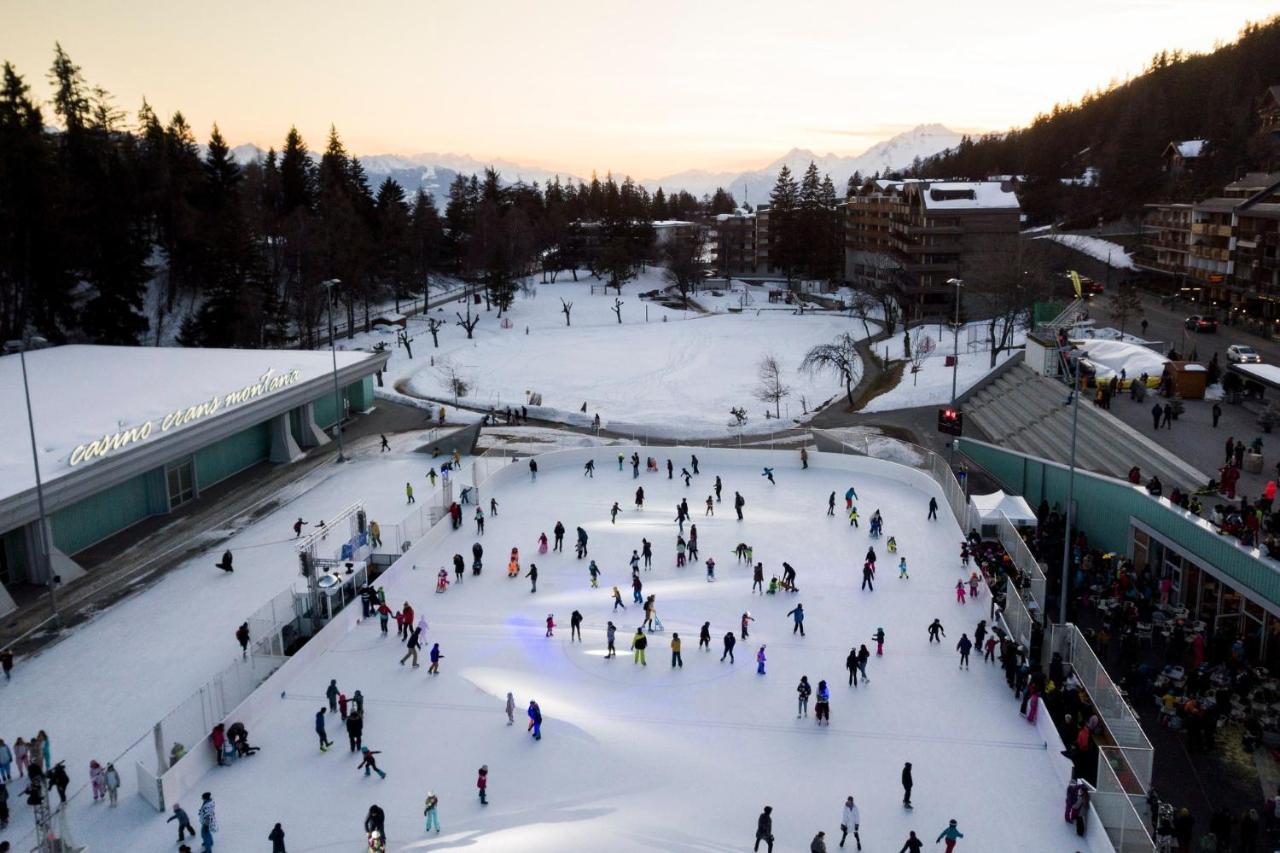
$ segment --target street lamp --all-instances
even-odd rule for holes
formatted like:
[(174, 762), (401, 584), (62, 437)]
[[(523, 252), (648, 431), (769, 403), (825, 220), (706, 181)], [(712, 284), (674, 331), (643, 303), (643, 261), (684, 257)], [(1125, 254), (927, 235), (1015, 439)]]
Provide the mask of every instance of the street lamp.
[(1074, 375), (1071, 402), (1073, 407), (1066, 511), (1066, 523), (1064, 531), (1064, 543), (1062, 567), (1061, 592), (1059, 607), (1060, 623), (1066, 625), (1067, 615), (1068, 583), (1071, 551), (1071, 531), (1073, 522), (1074, 480), (1076, 465), (1077, 434), (1080, 388), (1080, 352), (1074, 359)]
[(56, 590), (58, 579), (54, 574), (50, 558), (50, 544), (48, 540), (48, 523), (43, 495), (43, 489), (29, 388), (28, 375), (25, 360), (25, 353), (28, 348), (37, 349), (47, 346), (48, 341), (38, 336), (32, 337), (24, 332), (23, 340), (10, 343), (5, 347), (11, 351), (16, 348), (19, 353), (33, 462), (39, 520), (38, 553), (38, 564), (48, 585), (52, 619), (55, 627), (60, 626), (60, 616), (57, 605)]
[(960, 317), (960, 300), (963, 281), (958, 278), (949, 278), (946, 283), (955, 287), (955, 313), (953, 329), (953, 373), (951, 395), (951, 407), (955, 406), (957, 394), (958, 354), (958, 333)]
[(333, 368), (333, 380), (335, 400), (335, 410), (336, 416), (335, 429), (338, 446), (337, 464), (347, 461), (344, 452), (342, 430), (342, 420), (344, 407), (339, 385), (336, 357), (336, 334), (333, 319), (334, 286), (338, 285), (342, 282), (337, 278), (324, 281), (320, 284), (325, 287), (328, 305), (329, 331), (331, 353)]

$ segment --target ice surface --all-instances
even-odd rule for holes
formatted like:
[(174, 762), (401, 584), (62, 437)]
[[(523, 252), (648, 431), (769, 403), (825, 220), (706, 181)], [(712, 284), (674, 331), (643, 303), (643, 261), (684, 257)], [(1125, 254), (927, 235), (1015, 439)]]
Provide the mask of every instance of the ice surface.
[[(759, 456), (706, 449), (694, 486), (642, 472), (647, 508), (634, 511), (632, 473), (617, 471), (613, 448), (602, 448), (594, 479), (584, 478), (580, 464), (544, 468), (535, 484), (520, 463), (494, 491), (501, 513), (487, 523), (485, 573), (436, 595), (434, 569), (477, 541), (470, 524), (429, 552), (425, 542), (383, 580), (393, 606), (408, 598), (430, 623), (427, 644), (439, 642), (445, 657), (438, 678), (397, 663), (402, 649), (371, 622), (357, 626), (292, 682), (286, 695), (250, 727), (261, 754), (207, 774), (183, 800), (190, 809), (208, 789), (219, 806), (218, 850), (258, 850), (275, 820), (283, 822), (291, 850), (360, 850), (364, 811), (375, 801), (387, 811), (391, 849), (698, 851), (747, 849), (762, 805), (773, 805), (779, 852), (804, 849), (818, 828), (834, 834), (845, 795), (857, 797), (866, 851), (896, 850), (912, 828), (928, 841), (956, 816), (968, 849), (1007, 853), (1108, 850), (1101, 834), (1080, 841), (1062, 818), (1062, 790), (1040, 736), (1021, 716), (996, 667), (976, 661), (971, 672), (957, 670), (955, 642), (989, 614), (987, 597), (965, 606), (954, 602), (961, 531), (944, 512), (936, 523), (924, 522), (931, 485), (884, 463), (840, 456), (855, 472), (830, 468), (821, 453), (801, 472), (796, 454), (774, 454), (776, 486), (761, 478)], [(92, 756), (107, 757), (125, 735), (145, 734), (153, 707), (179, 696), (227, 659), (238, 615), (275, 590), (292, 570), (287, 543), (238, 556), (236, 574), (226, 578), (197, 560), (19, 668), (15, 682), (2, 688), (7, 733), (47, 728), (78, 779)], [(396, 509), (413, 455), (366, 453), (238, 536), (245, 546), (283, 539), (292, 517), (327, 512), (363, 492), (380, 515)], [(71, 810), (79, 840), (96, 850), (165, 849), (175, 828), (133, 796), (114, 811), (81, 799)], [(329, 678), (366, 696), (365, 744), (378, 751), (387, 780), (359, 775), (335, 714), (328, 725), (335, 749), (319, 754), (311, 722)], [(827, 493), (857, 486), (863, 519), (879, 508), (912, 573), (900, 581), (882, 540), (875, 592), (858, 590), (867, 532), (825, 515)], [(627, 646), (641, 615), (629, 596), (627, 558), (644, 536), (654, 542), (654, 569), (641, 576), (667, 630), (652, 636), (647, 667), (633, 665)], [(749, 571), (732, 556), (739, 540), (752, 544), (769, 577), (787, 560), (798, 569), (799, 595), (752, 596)], [(707, 584), (702, 564), (675, 568), (673, 505), (688, 497), (703, 559), (715, 557), (717, 581)], [(822, 729), (796, 715), (795, 686), (801, 674), (831, 684), (832, 725)], [(886, 655), (870, 661), (868, 686), (847, 687), (844, 660), (852, 644), (868, 643), (878, 625), (887, 632)], [(748, 609), (756, 620), (733, 665), (720, 662), (720, 639)], [(599, 590), (589, 588), (586, 564), (571, 555), (573, 529), (581, 523), (590, 533), (590, 554), (604, 571)], [(501, 571), (511, 546), (540, 567), (538, 591)], [(536, 555), (535, 537), (560, 519), (570, 531), (566, 554)], [(428, 789), (440, 796), (441, 836), (423, 838), (422, 803)], [(523, 709), (537, 699), (546, 718), (542, 742), (527, 737)], [(903, 811), (898, 776), (904, 760), (914, 763), (914, 812)], [(711, 519), (702, 510), (716, 473), (724, 479), (725, 500)], [(604, 627), (610, 618), (618, 625), (618, 659), (604, 660)], [(475, 770), (490, 767), (489, 807), (475, 800)], [(944, 645), (928, 645), (925, 627), (937, 615), (948, 629)], [(794, 636), (787, 610), (804, 603), (807, 637)], [(584, 612), (584, 644), (569, 643), (569, 615)], [(667, 644), (679, 632), (686, 666), (672, 671)], [(517, 726), (507, 728), (502, 706), (508, 690), (518, 703)], [(746, 521), (736, 522), (730, 503), (734, 489), (746, 496)], [(698, 627), (711, 621), (712, 654), (697, 649)], [(768, 675), (756, 675), (752, 657), (766, 643)], [(612, 612), (609, 590), (621, 586), (628, 610)], [(543, 636), (547, 613), (556, 615), (556, 637)], [(607, 509), (615, 499), (625, 510), (612, 526)]]

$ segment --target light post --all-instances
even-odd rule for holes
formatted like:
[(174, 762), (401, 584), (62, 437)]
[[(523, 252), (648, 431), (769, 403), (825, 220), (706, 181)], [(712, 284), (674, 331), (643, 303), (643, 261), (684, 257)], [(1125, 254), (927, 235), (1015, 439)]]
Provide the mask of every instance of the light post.
[(57, 578), (54, 574), (50, 558), (50, 544), (48, 540), (48, 524), (43, 495), (43, 489), (29, 388), (28, 375), (25, 360), (25, 353), (28, 348), (41, 348), (47, 344), (46, 340), (40, 337), (32, 338), (24, 333), (23, 339), (17, 343), (19, 353), (32, 454), (39, 519), (38, 526), (39, 530), (38, 543), (39, 551), (38, 562), (48, 585), (52, 619), (55, 627), (60, 626), (60, 615), (58, 610), (56, 594)]
[(1074, 478), (1076, 463), (1078, 408), (1080, 392), (1080, 359), (1078, 355), (1074, 360), (1074, 368), (1072, 394), (1072, 421), (1069, 469), (1062, 569), (1061, 589), (1059, 613), (1060, 615), (1059, 624), (1065, 624), (1067, 620), (1068, 581), (1069, 575), (1071, 547), (1071, 532), (1073, 520)]
[(947, 279), (947, 284), (955, 287), (955, 312), (953, 330), (953, 372), (950, 405), (954, 408), (957, 395), (958, 353), (958, 333), (960, 317), (960, 297), (963, 280), (956, 278)]
[(335, 463), (344, 463), (346, 459), (344, 452), (342, 430), (342, 420), (344, 412), (343, 400), (340, 392), (336, 358), (336, 336), (333, 318), (333, 305), (334, 297), (333, 288), (341, 283), (339, 279), (328, 279), (322, 283), (326, 290), (328, 306), (329, 330), (331, 353), (333, 368), (333, 380), (335, 400), (335, 429), (338, 446), (338, 454)]

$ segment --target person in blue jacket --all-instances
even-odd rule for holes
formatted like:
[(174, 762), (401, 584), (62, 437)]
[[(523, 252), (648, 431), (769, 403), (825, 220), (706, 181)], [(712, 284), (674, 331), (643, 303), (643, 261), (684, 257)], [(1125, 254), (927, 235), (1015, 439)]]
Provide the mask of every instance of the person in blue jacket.
[(803, 638), (805, 636), (804, 627), (804, 613), (802, 604), (798, 604), (795, 608), (786, 614), (793, 617), (794, 622), (793, 635), (798, 631)]
[(542, 716), (539, 705), (534, 701), (530, 701), (527, 712), (530, 722), (529, 727), (535, 740), (541, 740), (540, 728), (542, 723)]
[(935, 843), (945, 840), (945, 853), (952, 853), (955, 847), (957, 839), (964, 837), (957, 827), (957, 819), (951, 819), (947, 828), (943, 830), (935, 841)]

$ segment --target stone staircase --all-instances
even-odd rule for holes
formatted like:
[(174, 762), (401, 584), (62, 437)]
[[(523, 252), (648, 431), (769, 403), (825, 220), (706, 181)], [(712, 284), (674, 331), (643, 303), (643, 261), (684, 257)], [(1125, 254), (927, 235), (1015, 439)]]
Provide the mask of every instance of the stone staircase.
[[(1039, 375), (1023, 363), (999, 374), (969, 395), (965, 405), (966, 420), (985, 434), (991, 443), (1067, 465), (1070, 459), (1072, 420), (1072, 406), (1068, 404), (1069, 388), (1061, 383)], [(1123, 479), (1134, 464), (1140, 466), (1144, 479), (1158, 475), (1167, 493), (1175, 486), (1185, 489), (1203, 485), (1210, 478), (1110, 414), (1094, 406), (1087, 394), (1079, 403), (1076, 459), (1078, 467)]]

